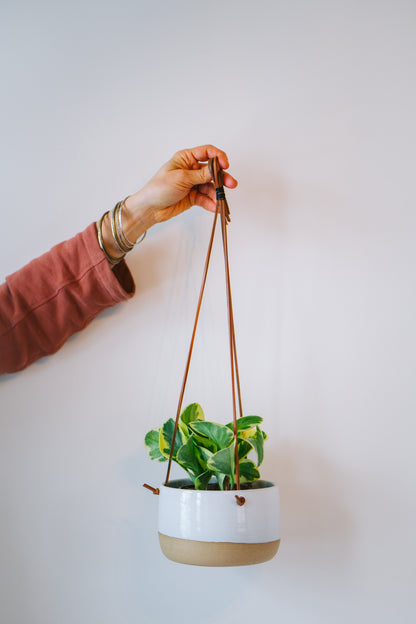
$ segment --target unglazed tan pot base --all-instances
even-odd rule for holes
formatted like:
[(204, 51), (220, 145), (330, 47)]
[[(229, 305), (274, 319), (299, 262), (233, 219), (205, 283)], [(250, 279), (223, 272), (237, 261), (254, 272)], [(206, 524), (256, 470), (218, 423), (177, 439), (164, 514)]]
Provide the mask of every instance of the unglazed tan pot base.
[(216, 566), (216, 567), (249, 565), (261, 563), (272, 559), (277, 553), (280, 543), (280, 539), (275, 541), (264, 543), (242, 543), (220, 542), (206, 542), (176, 538), (159, 533), (159, 539), (161, 548), (164, 555), (171, 560), (179, 563), (202, 566)]

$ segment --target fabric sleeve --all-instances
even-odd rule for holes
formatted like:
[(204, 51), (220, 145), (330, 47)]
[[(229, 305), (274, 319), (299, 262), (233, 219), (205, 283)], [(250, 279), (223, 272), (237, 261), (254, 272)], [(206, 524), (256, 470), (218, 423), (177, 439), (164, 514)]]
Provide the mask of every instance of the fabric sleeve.
[(56, 352), (72, 334), (81, 330), (105, 309), (132, 297), (136, 291), (134, 281), (124, 259), (112, 270), (98, 243), (95, 223), (91, 223), (84, 231), (54, 247), (49, 251), (6, 278), (5, 283), (0, 285), (0, 374), (17, 372), (25, 368), (40, 357)]

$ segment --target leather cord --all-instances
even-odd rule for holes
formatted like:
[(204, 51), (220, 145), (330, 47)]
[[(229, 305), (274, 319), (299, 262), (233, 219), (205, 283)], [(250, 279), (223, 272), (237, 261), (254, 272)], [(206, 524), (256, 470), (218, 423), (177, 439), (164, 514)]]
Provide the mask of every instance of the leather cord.
[[(209, 160), (208, 166), (216, 189), (216, 209), (205, 262), (195, 318), (186, 365), (178, 404), (165, 484), (168, 484), (170, 473), (174, 447), (186, 384), (188, 376), (197, 327), (205, 288), (217, 222), (220, 215), (225, 268), (226, 291), (227, 303), (231, 373), (234, 435), (235, 439), (235, 450), (236, 480), (237, 490), (240, 490), (240, 480), (238, 456), (237, 423), (236, 394), (236, 384), (238, 397), (240, 417), (243, 415), (235, 336), (234, 322), (228, 252), (227, 225), (230, 221), (230, 213), (223, 186), (223, 171), (219, 164), (217, 157)], [(244, 504), (241, 500), (237, 500), (238, 504)]]

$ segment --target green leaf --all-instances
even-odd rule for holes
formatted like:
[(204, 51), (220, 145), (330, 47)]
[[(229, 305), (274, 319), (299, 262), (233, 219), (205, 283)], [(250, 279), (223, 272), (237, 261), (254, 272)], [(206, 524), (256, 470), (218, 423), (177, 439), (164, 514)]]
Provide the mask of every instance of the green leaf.
[(255, 434), (251, 437), (246, 440), (253, 446), (257, 456), (257, 466), (260, 466), (263, 461), (264, 457), (264, 438), (261, 430), (257, 425)]
[(191, 422), (196, 421), (205, 421), (204, 413), (201, 406), (197, 403), (192, 403), (185, 408), (182, 412), (180, 416), (180, 420), (183, 424), (187, 425)]
[(260, 473), (258, 469), (254, 463), (250, 460), (244, 460), (239, 462), (240, 476), (240, 483), (249, 483), (256, 480), (260, 478)]
[(215, 475), (216, 478), (220, 488), (220, 490), (229, 490), (230, 488), (230, 484), (231, 482), (230, 477), (224, 474), (216, 472)]
[[(245, 416), (237, 419), (237, 433), (241, 432), (245, 430), (252, 429), (256, 425), (260, 424), (263, 420), (263, 418), (256, 416)], [(234, 423), (232, 422), (225, 425), (233, 431), (234, 431)]]
[(221, 473), (229, 477), (231, 482), (231, 488), (234, 484), (235, 460), (235, 441), (233, 440), (231, 444), (226, 448), (219, 451), (209, 458), (207, 462), (207, 468), (215, 472)]
[(196, 444), (195, 449), (195, 453), (199, 463), (203, 470), (207, 470), (207, 461), (213, 456), (213, 452), (203, 447), (197, 446)]
[(209, 470), (207, 470), (196, 477), (194, 481), (195, 487), (195, 489), (200, 490), (206, 490), (209, 482), (213, 476), (213, 472)]
[(196, 421), (189, 424), (190, 428), (195, 432), (211, 440), (217, 445), (218, 449), (225, 449), (230, 445), (234, 437), (233, 434), (228, 427), (216, 423)]
[(248, 454), (250, 452), (253, 450), (253, 445), (249, 443), (251, 442), (249, 440), (242, 438), (238, 437), (238, 454), (239, 460), (241, 460), (245, 458)]
[(195, 486), (196, 479), (195, 475), (191, 472), (185, 469), (190, 479)]
[[(164, 423), (160, 429), (159, 440), (159, 446), (161, 454), (169, 459), (172, 444), (175, 421), (171, 418)], [(173, 453), (173, 458), (176, 462), (176, 456), (178, 451), (182, 445), (186, 442), (186, 438), (178, 427), (175, 438), (175, 441)]]
[(160, 450), (159, 443), (159, 438), (160, 428), (157, 428), (150, 431), (146, 434), (145, 439), (145, 447), (151, 459), (161, 462), (166, 461), (166, 457), (164, 457)]
[(187, 440), (192, 434), (189, 429), (187, 425), (185, 424), (179, 419), (178, 423), (178, 427), (181, 431), (183, 435), (183, 437)]
[(195, 441), (199, 448), (204, 448), (209, 451), (213, 453), (217, 452), (219, 450), (216, 444), (212, 440), (207, 437), (198, 434), (194, 431), (191, 433), (195, 436)]
[(196, 457), (194, 439), (192, 435), (179, 449), (176, 456), (176, 461), (184, 468), (188, 471), (192, 471), (196, 475), (200, 474), (201, 468)]

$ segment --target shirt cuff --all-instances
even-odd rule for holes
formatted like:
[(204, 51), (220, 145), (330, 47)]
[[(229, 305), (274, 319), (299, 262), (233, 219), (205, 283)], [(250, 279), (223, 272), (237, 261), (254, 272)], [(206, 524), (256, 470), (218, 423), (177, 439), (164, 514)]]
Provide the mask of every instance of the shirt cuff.
[(115, 303), (127, 300), (133, 297), (136, 291), (135, 283), (132, 275), (124, 259), (112, 268), (103, 251), (100, 247), (98, 241), (96, 226), (95, 222), (87, 227), (84, 231), (80, 233), (80, 237), (92, 264), (96, 270), (96, 275)]

